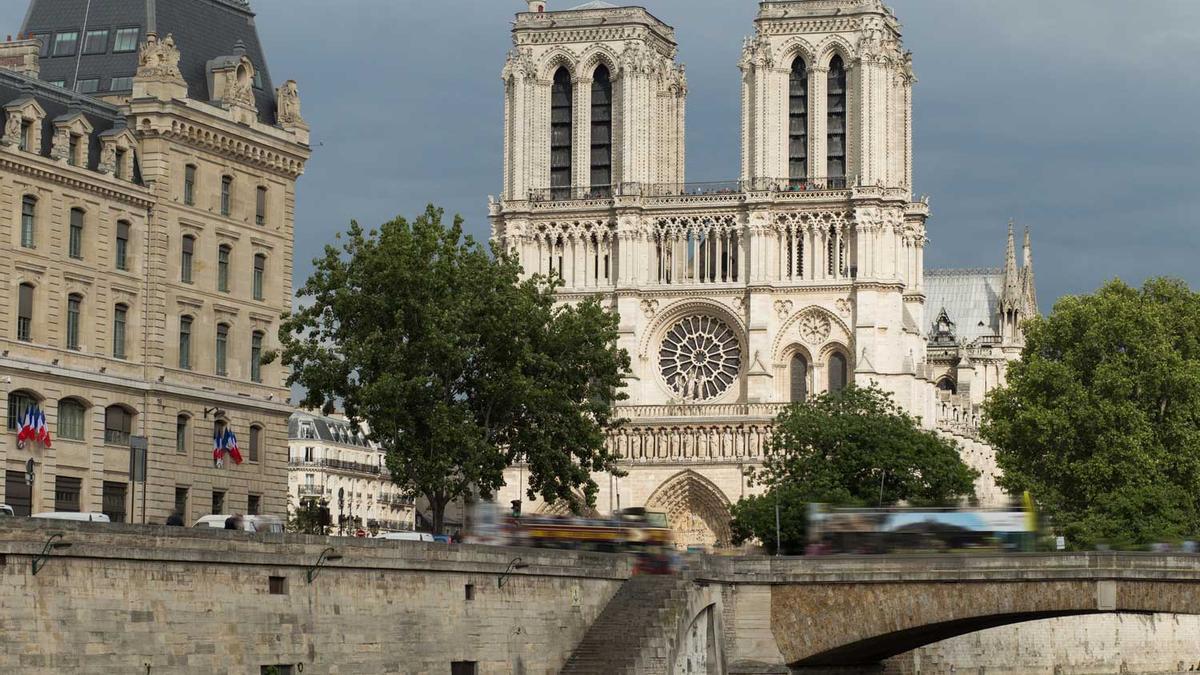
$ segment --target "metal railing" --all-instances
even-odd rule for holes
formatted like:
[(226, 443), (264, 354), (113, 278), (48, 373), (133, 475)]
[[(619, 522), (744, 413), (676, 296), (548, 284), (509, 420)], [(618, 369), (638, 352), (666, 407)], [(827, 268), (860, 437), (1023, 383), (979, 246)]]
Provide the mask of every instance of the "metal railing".
[(608, 185), (600, 185), (596, 186), (562, 186), (529, 190), (528, 200), (534, 202), (592, 200), (604, 200), (611, 199), (620, 190)]
[(302, 484), (298, 486), (298, 496), (323, 496), (326, 494), (324, 485), (316, 485)]
[(647, 183), (629, 182), (613, 185), (579, 186), (564, 186), (532, 189), (527, 192), (527, 201), (538, 202), (594, 200), (610, 200), (616, 197), (670, 197), (738, 195), (754, 192), (781, 193), (803, 193), (836, 190), (847, 190), (854, 181), (846, 177), (804, 177), (800, 178), (756, 178), (744, 180), (709, 181), (674, 183)]
[(293, 459), (288, 462), (288, 467), (308, 467), (317, 468), (321, 467), (335, 469), (345, 471), (350, 471), (375, 475), (379, 475), (385, 471), (379, 466), (350, 461), (331, 459), (321, 459), (310, 461)]

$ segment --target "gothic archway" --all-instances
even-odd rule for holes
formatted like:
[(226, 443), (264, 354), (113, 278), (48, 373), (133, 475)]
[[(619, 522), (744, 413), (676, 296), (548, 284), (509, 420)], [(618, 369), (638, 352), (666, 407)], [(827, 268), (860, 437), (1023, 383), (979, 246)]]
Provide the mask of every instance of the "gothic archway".
[(715, 548), (728, 547), (731, 541), (730, 512), (730, 502), (721, 490), (710, 480), (691, 470), (685, 470), (672, 477), (659, 486), (647, 501), (646, 510), (666, 513), (677, 547), (700, 546)]

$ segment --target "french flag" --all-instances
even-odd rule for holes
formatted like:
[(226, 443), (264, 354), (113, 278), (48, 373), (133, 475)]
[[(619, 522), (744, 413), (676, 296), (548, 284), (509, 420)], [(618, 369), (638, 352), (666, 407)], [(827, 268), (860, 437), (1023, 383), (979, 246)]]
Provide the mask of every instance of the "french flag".
[(30, 441), (40, 442), (47, 448), (51, 447), (51, 438), (44, 414), (37, 406), (31, 406), (26, 412), (21, 421), (17, 437), (18, 442), (21, 446)]
[(236, 436), (227, 426), (223, 431), (215, 432), (213, 442), (213, 458), (218, 467), (220, 467), (224, 455), (228, 454), (235, 463), (240, 465), (243, 461), (243, 459), (237, 444)]

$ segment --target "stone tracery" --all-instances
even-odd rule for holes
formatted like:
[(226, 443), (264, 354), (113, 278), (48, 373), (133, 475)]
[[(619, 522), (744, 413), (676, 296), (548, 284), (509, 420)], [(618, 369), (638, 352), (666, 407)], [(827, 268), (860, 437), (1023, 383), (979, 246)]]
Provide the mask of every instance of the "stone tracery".
[(670, 329), (664, 337), (659, 352), (660, 374), (673, 393), (682, 400), (691, 402), (711, 400), (725, 393), (736, 380), (741, 366), (741, 349), (736, 335), (723, 321), (709, 316), (695, 315), (683, 319)]

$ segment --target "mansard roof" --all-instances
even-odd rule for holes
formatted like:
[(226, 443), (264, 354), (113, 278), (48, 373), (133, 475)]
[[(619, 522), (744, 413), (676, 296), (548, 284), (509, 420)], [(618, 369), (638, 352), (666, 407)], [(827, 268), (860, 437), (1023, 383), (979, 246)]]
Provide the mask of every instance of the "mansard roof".
[[(144, 42), (147, 33), (152, 31), (163, 37), (171, 33), (180, 52), (179, 68), (188, 86), (188, 97), (200, 101), (212, 101), (208, 86), (207, 63), (216, 58), (233, 54), (236, 43), (241, 42), (261, 79), (254, 91), (260, 121), (273, 125), (275, 118), (275, 95), (265, 57), (248, 0), (108, 0), (101, 2), (82, 0), (32, 0), (21, 33), (39, 36), (46, 42), (40, 62), (40, 78), (49, 82), (62, 81), (67, 89), (74, 89), (78, 62), (78, 80), (100, 78), (98, 96), (110, 93), (113, 78), (133, 77), (138, 65), (138, 50), (114, 53), (116, 30), (139, 28), (137, 44)], [(53, 36), (66, 30), (79, 32), (75, 53), (70, 56), (54, 56)], [(86, 31), (108, 29), (108, 41), (104, 53), (82, 54)]]
[(373, 449), (362, 431), (352, 426), (347, 420), (299, 411), (292, 414), (289, 420), (289, 440), (319, 440), (330, 443)]
[(961, 341), (969, 343), (980, 337), (998, 335), (1000, 331), (998, 306), (1004, 287), (1004, 269), (934, 269), (925, 271), (926, 318), (930, 320), (930, 327), (943, 310), (954, 325), (956, 337)]

